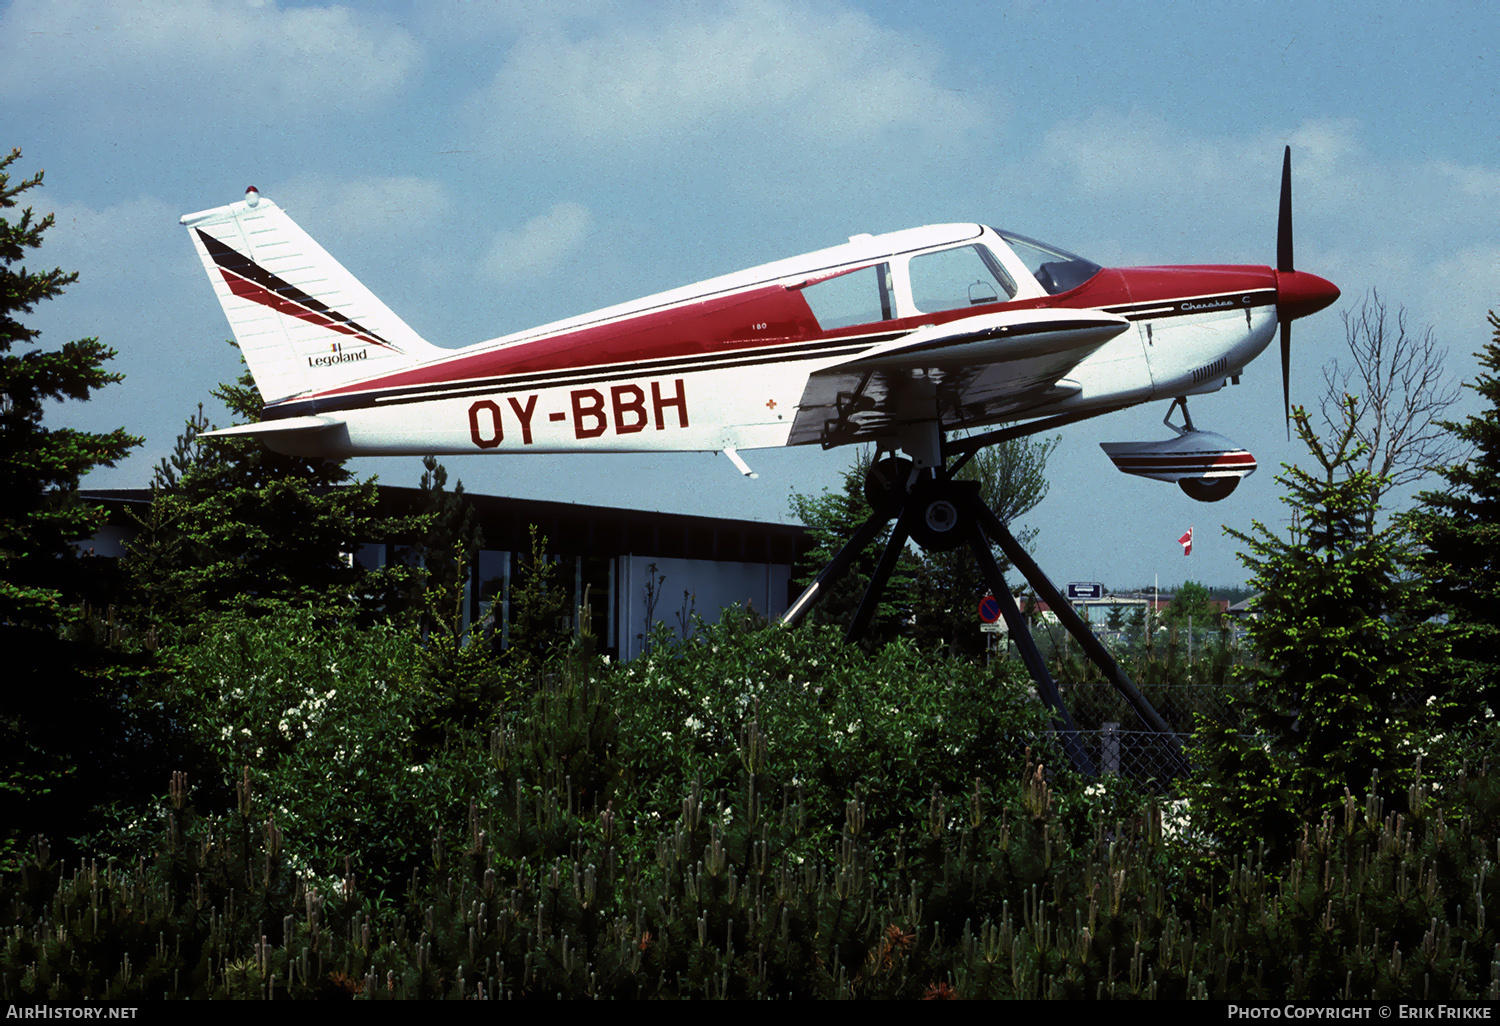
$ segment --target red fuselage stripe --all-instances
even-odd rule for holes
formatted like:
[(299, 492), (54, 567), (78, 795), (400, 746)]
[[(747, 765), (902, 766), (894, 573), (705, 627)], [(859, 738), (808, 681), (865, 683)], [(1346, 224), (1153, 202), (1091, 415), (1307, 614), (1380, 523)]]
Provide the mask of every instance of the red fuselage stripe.
[[(823, 331), (799, 289), (767, 284), (698, 300), (442, 360), (300, 397), (298, 402), (359, 393), (388, 392), (432, 386), (444, 388), (522, 375), (544, 375), (660, 360), (741, 356), (763, 350), (770, 359), (775, 348), (798, 343), (830, 342), (877, 332), (895, 336), (921, 327), (1004, 310), (1139, 308), (1141, 304), (1168, 305), (1202, 297), (1233, 296), (1238, 304), (1256, 292), (1255, 306), (1274, 301), (1264, 295), (1275, 287), (1275, 273), (1268, 267), (1217, 266), (1105, 269), (1077, 288), (1062, 295), (983, 305)], [(304, 311), (286, 311), (311, 320)]]

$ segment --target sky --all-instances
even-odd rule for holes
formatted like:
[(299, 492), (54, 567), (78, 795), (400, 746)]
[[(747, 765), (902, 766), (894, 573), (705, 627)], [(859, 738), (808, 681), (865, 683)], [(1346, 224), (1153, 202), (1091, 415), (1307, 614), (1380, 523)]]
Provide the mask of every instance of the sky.
[[(1317, 405), (1326, 364), (1347, 354), (1342, 316), (1373, 295), (1445, 346), (1453, 380), (1472, 379), (1500, 294), (1500, 10), (1493, 2), (1121, 2), (1058, 0), (668, 3), (376, 2), (329, 6), (235, 0), (15, 0), (0, 6), (0, 147), (23, 149), (14, 177), (47, 171), (29, 202), (57, 218), (34, 265), (78, 271), (79, 282), (25, 319), (47, 347), (94, 335), (113, 348), (124, 382), (50, 414), (49, 425), (134, 432), (147, 440), (125, 463), (90, 474), (86, 487), (143, 487), (200, 401), (221, 427), (230, 421), (208, 392), (239, 372), (227, 325), (178, 217), (239, 199), (250, 184), (278, 203), (418, 332), (453, 348), (847, 239), (929, 223), (975, 220), (1053, 242), (1108, 266), (1187, 263), (1273, 264), (1282, 147), (1293, 147), (1296, 265), (1339, 284), (1342, 300), (1294, 327), (1292, 401)], [(1248, 577), (1228, 528), (1286, 530), (1279, 465), (1310, 461), (1304, 446), (1286, 437), (1274, 345), (1230, 389), (1191, 401), (1195, 423), (1251, 449), (1261, 466), (1226, 502), (1201, 505), (1171, 486), (1114, 472), (1097, 443), (1165, 438), (1166, 400), (1063, 429), (1045, 500), (1028, 515), (1039, 563), (1056, 582), (1097, 581), (1116, 591), (1159, 580), (1238, 584)], [(444, 457), (445, 467), (472, 492), (790, 523), (789, 495), (837, 487), (854, 452), (800, 447), (743, 452), (759, 478), (744, 479), (721, 454)], [(416, 485), (420, 459), (363, 458), (350, 466), (387, 484)], [(1191, 557), (1176, 539), (1195, 528)]]

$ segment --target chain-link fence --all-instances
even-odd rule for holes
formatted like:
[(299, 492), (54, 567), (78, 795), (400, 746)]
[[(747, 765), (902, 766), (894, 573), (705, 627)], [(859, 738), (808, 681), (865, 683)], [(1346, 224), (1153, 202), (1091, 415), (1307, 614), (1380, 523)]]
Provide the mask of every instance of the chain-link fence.
[[(1211, 722), (1233, 726), (1239, 723), (1240, 712), (1232, 704), (1235, 697), (1247, 694), (1246, 685), (1178, 684), (1149, 684), (1138, 687), (1143, 696), (1176, 733), (1191, 734), (1200, 718)], [(1149, 731), (1126, 698), (1109, 683), (1086, 683), (1061, 686), (1060, 690), (1063, 701), (1079, 730), (1104, 730), (1107, 724), (1114, 724), (1117, 731)]]
[(1100, 774), (1127, 777), (1141, 783), (1155, 781), (1163, 783), (1178, 777), (1191, 768), (1185, 759), (1192, 738), (1190, 734), (1163, 734), (1148, 730), (1125, 730), (1114, 724), (1107, 724), (1103, 729), (1079, 732), (1079, 739)]
[(1100, 682), (1062, 686), (1060, 694), (1077, 727), (1079, 740), (1099, 774), (1124, 776), (1142, 783), (1152, 781), (1163, 783), (1190, 771), (1190, 750), (1195, 728), (1203, 721), (1238, 727), (1241, 714), (1233, 700), (1248, 693), (1246, 685), (1177, 684), (1144, 685), (1139, 690), (1170, 728), (1170, 733), (1158, 733), (1142, 720), (1127, 700), (1112, 685)]
[[(1100, 773), (1126, 776), (1138, 781), (1165, 781), (1180, 774), (1185, 764), (1178, 750), (1188, 758), (1187, 768), (1191, 770), (1191, 748), (1196, 727), (1204, 721), (1240, 729), (1243, 712), (1233, 704), (1236, 698), (1248, 696), (1250, 685), (1147, 685), (1139, 690), (1166, 722), (1171, 732), (1164, 734), (1152, 730), (1113, 686), (1101, 682), (1060, 687), (1061, 696), (1076, 726), (1081, 744)], [(1414, 707), (1422, 701), (1419, 695), (1402, 696), (1403, 702)]]

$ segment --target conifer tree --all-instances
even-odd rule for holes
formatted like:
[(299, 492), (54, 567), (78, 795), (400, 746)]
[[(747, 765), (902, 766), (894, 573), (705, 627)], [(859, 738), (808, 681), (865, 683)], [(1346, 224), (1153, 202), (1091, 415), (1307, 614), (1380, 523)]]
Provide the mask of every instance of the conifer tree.
[[(178, 627), (200, 624), (213, 615), (235, 609), (254, 614), (285, 605), (313, 606), (335, 615), (394, 612), (409, 572), (398, 566), (367, 571), (355, 558), (360, 544), (420, 532), (418, 519), (378, 517), (374, 478), (358, 482), (342, 461), (281, 454), (254, 438), (198, 439), (206, 424), (201, 417), (190, 419), (171, 463), (158, 467), (155, 498), (127, 560), (146, 614)], [(247, 374), (236, 383), (222, 385), (213, 393), (241, 423), (259, 420), (263, 404)]]
[[(58, 297), (78, 276), (60, 269), (35, 272), (22, 263), (54, 223), (51, 214), (38, 218), (28, 206), (17, 220), (0, 213), (0, 649), (5, 659), (4, 685), (0, 689), (0, 868), (23, 836), (55, 832), (65, 811), (76, 826), (79, 803), (108, 798), (95, 785), (120, 780), (118, 753), (129, 744), (117, 711), (112, 658), (102, 647), (71, 635), (89, 633), (71, 593), (80, 559), (73, 543), (88, 538), (98, 527), (99, 511), (85, 506), (76, 495), (80, 478), (95, 467), (113, 465), (142, 441), (120, 429), (103, 434), (42, 426), (48, 401), (85, 399), (122, 376), (104, 369), (114, 352), (92, 337), (49, 350), (38, 345), (39, 333), (19, 321), (41, 301)], [(0, 212), (13, 210), (21, 195), (41, 184), (42, 172), (12, 185), (8, 170), (21, 151), (0, 158)]]
[(1256, 523), (1250, 533), (1227, 531), (1247, 547), (1240, 559), (1252, 572), (1252, 586), (1261, 592), (1249, 632), (1257, 660), (1239, 672), (1249, 691), (1238, 732), (1211, 727), (1200, 733), (1201, 775), (1195, 809), (1205, 816), (1207, 829), (1224, 843), (1238, 842), (1253, 850), (1259, 839), (1291, 838), (1300, 816), (1314, 815), (1342, 797), (1345, 789), (1365, 795), (1378, 771), (1383, 793), (1395, 791), (1412, 768), (1420, 716), (1442, 661), (1442, 639), (1423, 620), (1419, 585), (1404, 572), (1405, 538), (1396, 526), (1370, 533), (1377, 490), (1360, 462), (1364, 449), (1357, 436), (1357, 404), (1350, 398), (1339, 434), (1325, 442), (1312, 433), (1304, 410), (1294, 409), (1295, 428), (1318, 465), (1311, 471), (1292, 465), (1277, 479), (1287, 491), (1281, 500), (1297, 513), (1300, 531), (1285, 536)]
[[(72, 543), (90, 537), (99, 523), (99, 510), (86, 507), (77, 499), (78, 480), (96, 466), (112, 466), (142, 441), (120, 429), (105, 434), (42, 426), (45, 403), (58, 400), (89, 400), (96, 391), (123, 378), (104, 366), (116, 354), (94, 337), (70, 342), (53, 351), (34, 346), (41, 332), (23, 326), (17, 317), (32, 312), (38, 302), (58, 297), (78, 276), (60, 269), (34, 272), (21, 263), (29, 250), (37, 250), (55, 219), (50, 214), (38, 219), (28, 206), (16, 221), (0, 216), (0, 410), (0, 625), (57, 627), (65, 616), (59, 587), (76, 554)], [(42, 172), (12, 186), (7, 170), (22, 155), (15, 149), (0, 160), (0, 211), (14, 208), (20, 195), (42, 184)]]
[(462, 614), (458, 608), (465, 598), (465, 583), (472, 576), (474, 564), (483, 545), (483, 535), (460, 479), (450, 492), (446, 468), (432, 455), (423, 458), (424, 471), (419, 484), (419, 509), (426, 522), (426, 530), (413, 547), (411, 555), (420, 577), (414, 584), (413, 604), (422, 608), (423, 635), (436, 628), (446, 629), (456, 637), (462, 632)]
[(1474, 382), (1465, 384), (1485, 400), (1486, 409), (1459, 422), (1444, 422), (1443, 426), (1471, 449), (1466, 460), (1437, 470), (1449, 486), (1445, 490), (1422, 492), (1419, 507), (1406, 521), (1419, 545), (1416, 563), (1435, 605), (1435, 612), (1446, 615), (1459, 671), (1449, 677), (1455, 687), (1442, 698), (1446, 720), (1457, 722), (1491, 720), (1500, 709), (1500, 383), (1495, 376), (1500, 370), (1500, 319), (1491, 311), (1492, 340), (1477, 356), (1483, 370)]

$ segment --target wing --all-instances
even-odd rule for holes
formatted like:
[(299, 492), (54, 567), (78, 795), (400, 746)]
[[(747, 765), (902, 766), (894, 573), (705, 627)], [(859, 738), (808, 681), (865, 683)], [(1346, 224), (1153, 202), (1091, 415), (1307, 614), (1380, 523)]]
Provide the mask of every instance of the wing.
[(1074, 366), (1130, 326), (1118, 315), (1092, 310), (1024, 309), (987, 314), (922, 328), (811, 375), (798, 407), (788, 444), (820, 444), (825, 447), (891, 436), (899, 422), (931, 418), (933, 407), (945, 430), (998, 422), (1077, 391), (1079, 387), (1061, 380)]

